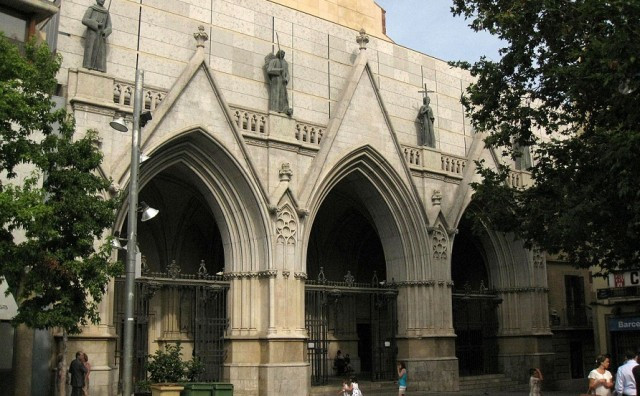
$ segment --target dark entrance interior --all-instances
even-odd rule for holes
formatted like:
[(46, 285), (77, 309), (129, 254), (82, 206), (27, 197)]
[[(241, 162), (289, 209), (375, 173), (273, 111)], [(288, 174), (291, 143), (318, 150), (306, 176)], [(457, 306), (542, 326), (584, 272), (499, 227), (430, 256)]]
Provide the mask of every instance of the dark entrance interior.
[(379, 218), (388, 213), (378, 208), (378, 212), (371, 213), (368, 207), (384, 205), (378, 193), (364, 176), (358, 172), (352, 172), (336, 185), (325, 198), (313, 222), (307, 252), (307, 279), (305, 313), (307, 330), (310, 336), (307, 352), (311, 366), (313, 385), (326, 384), (329, 377), (339, 375), (333, 367), (333, 361), (339, 349), (343, 355), (349, 354), (351, 365), (358, 378), (376, 380), (393, 379), (395, 367), (396, 301), (397, 291), (392, 283), (387, 281), (385, 253), (377, 227), (380, 222)]
[[(147, 356), (157, 339), (182, 340), (183, 358), (187, 360), (194, 354), (205, 364), (205, 372), (200, 379), (204, 381), (219, 381), (222, 377), (222, 367), (225, 358), (224, 337), (228, 323), (227, 310), (227, 294), (230, 284), (217, 274), (224, 270), (224, 253), (222, 239), (206, 188), (201, 180), (183, 164), (178, 164), (165, 169), (143, 186), (139, 200), (160, 211), (157, 216), (146, 222), (138, 222), (138, 243), (142, 258), (141, 278), (136, 280), (135, 306), (134, 384), (147, 378), (146, 366)], [(122, 279), (116, 279), (114, 313), (119, 339), (116, 345), (116, 354), (119, 362), (122, 343), (124, 316), (123, 286)], [(120, 234), (127, 235), (127, 221), (125, 217)], [(150, 324), (154, 320), (159, 333), (157, 338)], [(126, 251), (120, 250), (119, 260), (126, 261)]]
[(371, 372), (372, 347), (371, 336), (371, 325), (367, 323), (357, 323), (358, 347), (358, 354), (360, 357), (362, 362), (361, 365), (361, 372)]
[(455, 287), (453, 293), (453, 320), (454, 330), (457, 336), (456, 343), (456, 355), (459, 361), (459, 374), (463, 376), (489, 374), (498, 372), (498, 351), (497, 334), (498, 330), (497, 307), (501, 301), (491, 288), (486, 265), (486, 255), (480, 239), (471, 228), (468, 220), (463, 219), (459, 226), (459, 232), (454, 241), (452, 256), (452, 276)]

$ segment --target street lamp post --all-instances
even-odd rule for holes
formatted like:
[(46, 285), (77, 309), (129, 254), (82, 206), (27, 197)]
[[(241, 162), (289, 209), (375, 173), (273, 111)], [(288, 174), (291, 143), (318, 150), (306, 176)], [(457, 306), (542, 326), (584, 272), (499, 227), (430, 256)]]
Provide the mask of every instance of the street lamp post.
[[(143, 70), (137, 69), (136, 73), (133, 109), (133, 120), (132, 137), (128, 213), (127, 257), (125, 271), (125, 308), (122, 376), (124, 396), (129, 396), (133, 394), (132, 366), (133, 362), (134, 318), (135, 272), (137, 250), (137, 224), (138, 202), (138, 173), (140, 161), (140, 146), (141, 114), (144, 74)], [(112, 123), (113, 127), (126, 133), (126, 128), (118, 127)]]

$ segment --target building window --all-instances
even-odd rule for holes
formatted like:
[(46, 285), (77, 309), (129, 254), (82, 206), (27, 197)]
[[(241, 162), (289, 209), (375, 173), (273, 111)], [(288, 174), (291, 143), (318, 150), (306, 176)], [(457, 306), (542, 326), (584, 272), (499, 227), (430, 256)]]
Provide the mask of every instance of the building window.
[(587, 325), (587, 320), (585, 308), (584, 279), (582, 276), (566, 275), (565, 280), (566, 306), (568, 326), (582, 326)]
[(28, 23), (27, 19), (7, 10), (0, 8), (0, 31), (2, 31), (6, 37), (13, 41), (22, 43), (26, 41)]

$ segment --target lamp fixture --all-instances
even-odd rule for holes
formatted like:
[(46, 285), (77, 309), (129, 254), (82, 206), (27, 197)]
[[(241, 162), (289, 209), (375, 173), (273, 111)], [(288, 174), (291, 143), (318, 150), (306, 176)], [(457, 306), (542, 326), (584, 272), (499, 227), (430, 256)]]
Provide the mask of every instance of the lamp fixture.
[(126, 124), (126, 122), (122, 116), (117, 116), (110, 122), (110, 126), (116, 130), (124, 133), (128, 132), (128, 128)]
[(160, 211), (156, 209), (151, 207), (143, 201), (141, 201), (139, 207), (139, 211), (143, 213), (142, 214), (141, 221), (144, 222), (149, 220), (156, 216), (159, 212)]
[(151, 158), (147, 155), (142, 152), (140, 152), (140, 163), (142, 163)]
[[(127, 124), (123, 116), (117, 116), (110, 122), (110, 126), (116, 130), (125, 133), (129, 131)], [(148, 121), (152, 120), (152, 115), (150, 111), (145, 111), (140, 114), (140, 119), (139, 121), (140, 127), (144, 127), (148, 122)]]

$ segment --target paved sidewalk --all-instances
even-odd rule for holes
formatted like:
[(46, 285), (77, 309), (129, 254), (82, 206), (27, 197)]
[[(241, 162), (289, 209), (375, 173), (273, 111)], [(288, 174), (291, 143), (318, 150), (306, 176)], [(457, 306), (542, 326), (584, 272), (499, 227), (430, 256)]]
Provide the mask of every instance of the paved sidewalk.
[[(447, 396), (528, 396), (529, 393), (527, 384), (522, 384), (512, 391), (498, 390), (474, 391), (446, 392), (435, 392), (419, 391), (408, 389), (406, 396), (434, 396), (438, 395)], [(397, 385), (391, 382), (378, 382), (374, 383), (366, 381), (359, 381), (360, 388), (365, 396), (397, 396)], [(341, 382), (336, 379), (332, 379), (330, 385), (318, 387), (311, 387), (310, 396), (337, 396), (341, 386)], [(543, 390), (542, 394), (545, 396), (576, 396), (585, 390), (563, 391), (551, 391)]]

